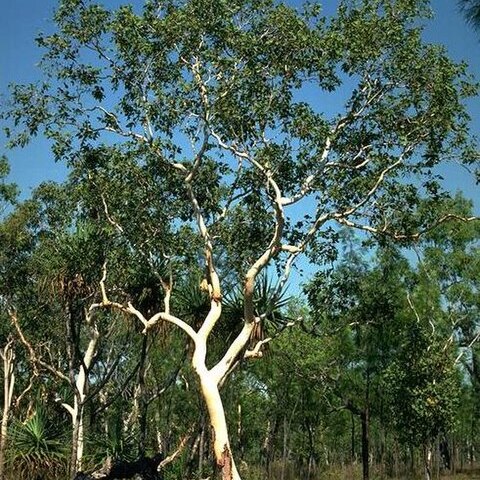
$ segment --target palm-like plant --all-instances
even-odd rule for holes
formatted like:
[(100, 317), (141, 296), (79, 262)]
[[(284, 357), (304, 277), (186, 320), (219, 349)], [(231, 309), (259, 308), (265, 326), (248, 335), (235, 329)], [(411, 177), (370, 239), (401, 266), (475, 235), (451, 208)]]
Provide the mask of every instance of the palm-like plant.
[[(260, 320), (252, 334), (252, 342), (256, 342), (274, 334), (277, 331), (284, 327), (292, 320), (287, 313), (286, 308), (291, 301), (291, 297), (287, 295), (287, 289), (284, 287), (279, 289), (279, 285), (266, 275), (262, 275), (256, 286), (254, 294), (254, 301), (256, 313)], [(243, 292), (240, 290), (236, 290), (226, 296), (224, 304), (224, 313), (229, 322), (239, 322), (243, 317), (243, 311), (244, 305)]]
[(46, 411), (38, 406), (33, 416), (24, 422), (17, 421), (13, 426), (9, 451), (9, 455), (12, 468), (17, 472), (18, 478), (42, 478), (47, 475), (49, 479), (65, 474), (68, 456), (68, 449), (62, 432), (48, 421)]
[(120, 412), (115, 412), (115, 415), (108, 419), (108, 431), (103, 435), (98, 434), (89, 438), (88, 445), (88, 449), (91, 453), (87, 455), (87, 462), (94, 468), (100, 465), (105, 465), (105, 461), (109, 459), (110, 463), (118, 460), (129, 461), (134, 461), (137, 457), (138, 432), (135, 428), (125, 431)]
[(193, 275), (189, 279), (174, 292), (174, 307), (177, 312), (195, 328), (199, 328), (208, 312), (210, 308), (210, 300), (207, 291), (201, 287), (202, 283), (201, 277)]
[[(262, 275), (259, 280), (255, 289), (254, 300), (256, 314), (260, 320), (253, 332), (251, 338), (251, 346), (255, 345), (257, 341), (262, 340), (283, 328), (292, 320), (287, 313), (287, 307), (291, 300), (287, 293), (286, 287), (280, 289), (277, 282), (267, 275)], [(210, 309), (210, 299), (208, 294), (201, 286), (202, 282), (200, 277), (193, 276), (190, 280), (176, 290), (174, 297), (174, 308), (177, 314), (186, 320), (195, 328), (199, 328)], [(222, 338), (229, 338), (236, 335), (241, 328), (244, 309), (243, 291), (238, 288), (224, 295), (222, 320), (216, 327), (214, 335), (218, 335)]]
[(478, 30), (480, 30), (480, 0), (459, 0), (459, 4), (462, 11), (468, 22), (474, 26)]

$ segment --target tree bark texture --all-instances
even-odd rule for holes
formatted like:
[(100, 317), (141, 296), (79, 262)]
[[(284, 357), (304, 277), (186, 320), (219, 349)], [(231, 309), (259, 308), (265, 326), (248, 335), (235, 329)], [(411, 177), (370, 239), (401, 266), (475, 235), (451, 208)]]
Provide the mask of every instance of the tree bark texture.
[(11, 340), (0, 353), (3, 360), (4, 378), (4, 398), (2, 419), (0, 437), (0, 480), (5, 479), (5, 452), (7, 444), (9, 414), (12, 401), (14, 383), (15, 381), (15, 377), (13, 369), (14, 363), (14, 354)]
[(223, 404), (216, 382), (210, 378), (209, 372), (205, 372), (200, 378), (202, 392), (208, 411), (213, 433), (213, 444), (216, 464), (220, 471), (222, 480), (240, 480), (240, 476), (232, 456), (228, 430), (226, 420)]
[(424, 462), (425, 476), (425, 480), (432, 480), (432, 447), (430, 443), (426, 443), (423, 448), (424, 452)]

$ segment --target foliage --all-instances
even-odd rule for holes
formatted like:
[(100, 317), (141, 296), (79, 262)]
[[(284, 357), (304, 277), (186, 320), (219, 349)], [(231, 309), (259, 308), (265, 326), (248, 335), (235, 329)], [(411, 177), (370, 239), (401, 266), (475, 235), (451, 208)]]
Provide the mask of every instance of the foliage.
[(37, 406), (33, 415), (24, 422), (16, 421), (12, 428), (9, 452), (10, 461), (14, 470), (19, 473), (19, 478), (33, 478), (38, 475), (54, 476), (56, 472), (63, 472), (66, 466), (68, 442), (65, 442), (65, 432), (60, 425), (54, 425), (47, 416), (47, 411), (41, 406)]
[(450, 352), (437, 342), (432, 343), (430, 333), (426, 328), (412, 322), (409, 329), (405, 332), (402, 347), (396, 360), (390, 367), (385, 377), (385, 385), (389, 393), (393, 407), (393, 417), (402, 439), (410, 444), (421, 445), (430, 443), (441, 433), (447, 432), (452, 429), (458, 404), (458, 393), (460, 389), (460, 380), (459, 375), (454, 366), (454, 360)]
[(0, 212), (3, 216), (5, 205), (14, 203), (18, 194), (18, 190), (15, 184), (8, 183), (4, 182), (10, 171), (10, 168), (6, 157), (2, 156), (0, 159)]
[(99, 432), (95, 432), (95, 434), (90, 436), (87, 447), (87, 449), (90, 453), (87, 457), (87, 461), (96, 465), (102, 465), (107, 458), (113, 461), (120, 459), (127, 461), (134, 461), (137, 457), (137, 446), (138, 433), (133, 429), (125, 431), (123, 427), (122, 416), (117, 414), (107, 420), (106, 430), (103, 435)]
[(471, 24), (476, 28), (480, 28), (480, 2), (477, 0), (459, 0), (459, 4), (461, 9), (465, 15), (467, 21)]

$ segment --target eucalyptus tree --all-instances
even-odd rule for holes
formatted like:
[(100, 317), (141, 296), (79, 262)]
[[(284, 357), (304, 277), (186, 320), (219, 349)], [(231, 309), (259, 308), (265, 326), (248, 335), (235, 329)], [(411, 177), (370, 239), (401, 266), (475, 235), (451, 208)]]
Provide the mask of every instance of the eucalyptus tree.
[(5, 452), (7, 444), (8, 424), (13, 395), (13, 391), (15, 382), (14, 365), (14, 359), (13, 340), (10, 340), (0, 351), (0, 356), (3, 361), (3, 383), (4, 389), (2, 417), (0, 436), (0, 479), (4, 480), (5, 464)]
[[(69, 318), (65, 323), (71, 327), (79, 320), (74, 313), (82, 310), (73, 306), (74, 292), (75, 288), (81, 288), (82, 281), (80, 276), (69, 278), (69, 272), (63, 271), (53, 251), (44, 245), (39, 246), (35, 238), (35, 245), (29, 255), (25, 251), (23, 262), (18, 259), (7, 267), (10, 278), (22, 273), (31, 275), (29, 280), (24, 279), (23, 283), (2, 284), (2, 293), (8, 300), (9, 316), (20, 342), (26, 347), (27, 356), (30, 360), (34, 378), (48, 371), (57, 381), (71, 383), (78, 395), (84, 396), (86, 379), (85, 370), (90, 368), (98, 339), (96, 325), (92, 325), (90, 343), (83, 361), (78, 378), (74, 370), (78, 367), (76, 359), (80, 348), (80, 336), (75, 342), (75, 335), (80, 332), (80, 328), (63, 332), (70, 343), (66, 345), (60, 339), (62, 334), (56, 319)], [(75, 408), (66, 402), (62, 403), (72, 416), (74, 454), (73, 452), (74, 464), (81, 462), (82, 446), (78, 449), (78, 443), (83, 444), (83, 423), (81, 411), (77, 406), (79, 397), (75, 394)], [(70, 365), (60, 362), (55, 358), (64, 346), (62, 357), (68, 358)], [(46, 323), (41, 326), (39, 317), (44, 319), (50, 317), (50, 326), (46, 328)], [(5, 251), (16, 247), (7, 244), (2, 246)], [(40, 352), (37, 343), (41, 344), (43, 340), (47, 340)], [(28, 235), (28, 227), (22, 232), (17, 232), (21, 235)], [(43, 268), (38, 267), (48, 258)], [(12, 219), (6, 221), (14, 219), (18, 213), (14, 211)], [(43, 317), (44, 311), (48, 311), (47, 317)], [(32, 237), (36, 237), (36, 232), (31, 232)], [(62, 238), (64, 246), (67, 239)], [(27, 332), (23, 333), (26, 325)], [(51, 300), (45, 305), (47, 299)], [(83, 291), (80, 295), (87, 293)]]
[[(479, 247), (480, 232), (478, 223), (456, 224), (440, 227), (427, 236), (422, 249), (418, 251), (419, 266), (418, 270), (424, 284), (430, 285), (431, 297), (438, 297), (444, 314), (435, 318), (430, 315), (433, 326), (438, 332), (442, 331), (447, 345), (456, 349), (453, 363), (466, 371), (472, 392), (473, 409), (470, 424), (472, 442), (478, 434), (479, 426), (477, 419), (480, 409), (480, 390), (479, 349), (480, 335), (479, 312), (480, 305), (479, 288), (479, 270), (480, 266)], [(446, 201), (447, 205), (439, 205), (439, 208), (455, 210), (460, 214), (471, 214), (474, 205), (458, 193), (453, 199)]]
[(430, 480), (433, 476), (433, 452), (438, 435), (447, 435), (453, 428), (461, 389), (459, 372), (455, 367), (453, 352), (451, 346), (446, 348), (445, 338), (432, 331), (428, 316), (431, 312), (422, 312), (419, 308), (417, 317), (412, 313), (409, 322), (399, 336), (402, 342), (395, 358), (385, 374), (385, 391), (389, 396), (393, 422), (402, 441), (411, 446), (422, 448), (425, 479)]
[[(3, 345), (0, 350), (0, 355), (3, 361), (3, 382), (4, 390), (2, 410), (2, 418), (0, 436), (0, 479), (3, 480), (5, 468), (5, 451), (7, 443), (8, 425), (15, 381), (14, 365), (15, 361), (15, 357), (13, 339), (7, 337), (8, 333), (2, 328), (0, 332), (0, 342)], [(5, 214), (7, 207), (15, 202), (17, 194), (17, 190), (15, 185), (7, 182), (6, 178), (9, 172), (8, 160), (4, 157), (0, 157), (0, 219)], [(0, 305), (4, 304), (5, 300), (0, 294)]]
[[(471, 350), (480, 336), (478, 327), (478, 223), (458, 224), (443, 225), (431, 232), (415, 250), (418, 262), (406, 286), (407, 302), (400, 314), (403, 320), (398, 331), (399, 342), (393, 360), (387, 370), (385, 388), (390, 394), (390, 401), (399, 435), (408, 444), (422, 447), (426, 478), (432, 478), (432, 458), (435, 442), (440, 439), (445, 444), (447, 436), (453, 431), (461, 388), (461, 379), (468, 379), (461, 371), (459, 363), (463, 358), (469, 367), (475, 355)], [(440, 211), (446, 209), (461, 215), (472, 211), (472, 203), (457, 195), (453, 198), (445, 198), (435, 207)]]
[[(423, 248), (417, 252), (420, 261), (419, 271), (425, 278), (425, 282), (435, 285), (448, 319), (448, 324), (452, 334), (450, 340), (456, 342), (460, 349), (456, 362), (464, 360), (467, 369), (472, 373), (470, 367), (475, 355), (475, 345), (480, 339), (479, 308), (479, 274), (480, 225), (476, 222), (466, 224), (459, 223), (441, 227), (432, 232), (426, 237)], [(458, 194), (453, 198), (445, 201), (437, 208), (456, 210), (459, 215), (472, 214), (473, 208), (472, 202)]]
[[(421, 25), (429, 12), (427, 2), (372, 0), (361, 2), (341, 2), (335, 18), (324, 18), (317, 3), (300, 10), (268, 0), (234, 0), (146, 1), (142, 10), (123, 5), (113, 12), (88, 0), (62, 0), (55, 14), (56, 32), (36, 39), (45, 52), (43, 59), (44, 84), (13, 86), (11, 108), (6, 112), (16, 128), (8, 128), (11, 147), (25, 144), (33, 134), (50, 138), (54, 155), (86, 179), (103, 223), (123, 240), (136, 259), (156, 271), (163, 287), (164, 304), (154, 313), (142, 311), (137, 299), (122, 294), (109, 274), (108, 254), (94, 308), (119, 310), (140, 320), (146, 333), (163, 321), (181, 328), (195, 347), (191, 362), (197, 374), (214, 433), (214, 453), (223, 478), (241, 478), (233, 460), (225, 415), (219, 390), (240, 357), (259, 357), (267, 339), (259, 339), (250, 349), (249, 342), (264, 313), (255, 309), (254, 288), (262, 271), (274, 264), (284, 282), (300, 254), (308, 253), (320, 263), (334, 255), (338, 225), (400, 240), (417, 237), (432, 224), (451, 218), (448, 214), (442, 218), (413, 216), (422, 195), (434, 201), (440, 188), (431, 171), (440, 163), (454, 156), (466, 164), (475, 162), (467, 131), (468, 117), (461, 101), (476, 92), (464, 69), (448, 59), (442, 47), (421, 42)], [(172, 308), (176, 283), (201, 271), (204, 286), (210, 304), (200, 324), (193, 325)], [(210, 335), (222, 321), (222, 302), (233, 275), (243, 291), (243, 313), (224, 340), (223, 352), (215, 359), (208, 357)], [(167, 273), (158, 271), (159, 262), (167, 262)], [(128, 256), (121, 266), (128, 268)]]

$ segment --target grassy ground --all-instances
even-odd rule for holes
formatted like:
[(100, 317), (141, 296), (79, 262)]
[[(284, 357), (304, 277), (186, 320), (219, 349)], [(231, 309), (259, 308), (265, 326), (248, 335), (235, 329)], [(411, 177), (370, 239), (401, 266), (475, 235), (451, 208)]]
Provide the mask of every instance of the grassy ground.
[[(244, 478), (251, 480), (278, 480), (282, 478), (285, 480), (306, 480), (307, 476), (306, 473), (288, 469), (283, 476), (279, 465), (274, 465), (270, 471), (270, 475), (266, 478), (263, 470), (249, 469), (242, 471)], [(333, 468), (319, 472), (314, 475), (311, 475), (310, 480), (362, 480), (361, 465), (353, 465), (342, 468)], [(438, 477), (435, 472), (431, 480), (480, 480), (480, 466), (479, 468), (466, 470), (453, 474), (446, 472), (441, 472)], [(420, 471), (415, 476), (410, 473), (395, 477), (391, 477), (385, 474), (372, 467), (370, 478), (372, 480), (424, 480), (424, 476)]]
[[(314, 480), (361, 480), (362, 476), (361, 469), (353, 467), (347, 467), (344, 469), (321, 473), (321, 474), (311, 479)], [(449, 472), (441, 472), (439, 476), (435, 473), (434, 473), (431, 480), (480, 480), (480, 469), (473, 469), (453, 474)], [(420, 471), (414, 476), (411, 474), (405, 474), (402, 476), (396, 477), (392, 477), (373, 470), (370, 475), (371, 480), (424, 480), (424, 476)], [(291, 480), (301, 480), (301, 479), (292, 478)]]

